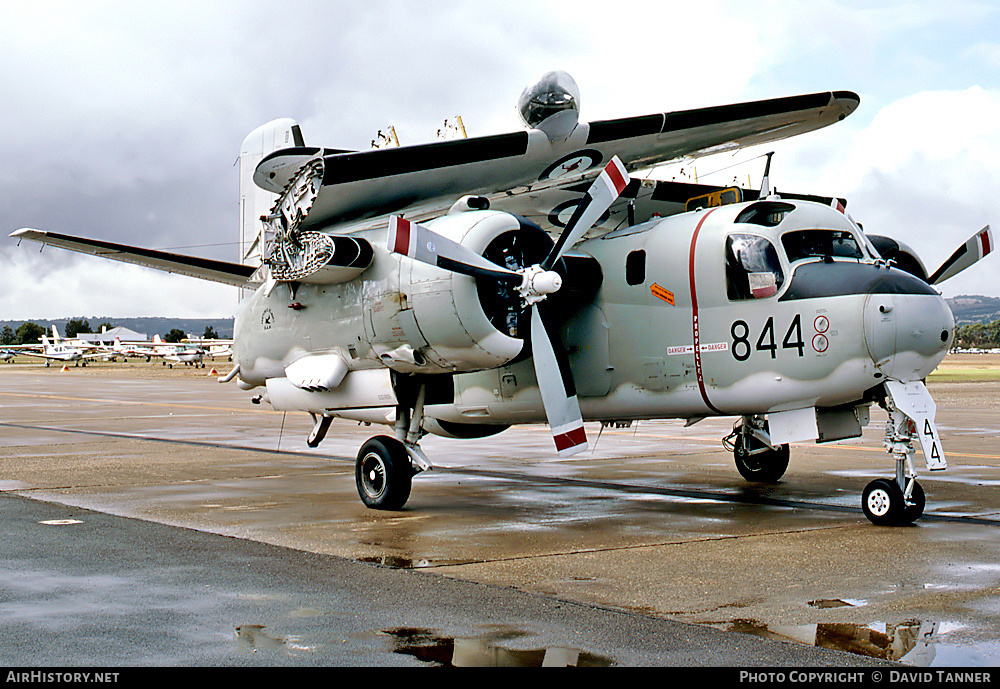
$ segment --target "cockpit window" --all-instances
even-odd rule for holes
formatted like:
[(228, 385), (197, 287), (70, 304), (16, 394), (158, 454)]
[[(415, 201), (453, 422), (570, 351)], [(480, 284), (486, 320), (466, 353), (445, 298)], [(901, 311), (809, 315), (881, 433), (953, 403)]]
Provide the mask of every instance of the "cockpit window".
[(743, 223), (754, 224), (766, 227), (774, 227), (780, 224), (788, 214), (795, 210), (795, 206), (791, 204), (777, 201), (763, 201), (752, 204), (745, 209), (735, 218), (735, 223)]
[(800, 259), (818, 257), (862, 259), (864, 255), (854, 235), (848, 231), (815, 229), (811, 230), (801, 230), (785, 233), (782, 237), (782, 243), (790, 263)]
[(727, 293), (730, 300), (742, 300), (766, 298), (775, 295), (783, 283), (783, 274), (776, 249), (767, 239), (755, 235), (743, 234), (732, 234), (727, 238), (726, 247), (727, 263), (726, 267), (727, 285)]

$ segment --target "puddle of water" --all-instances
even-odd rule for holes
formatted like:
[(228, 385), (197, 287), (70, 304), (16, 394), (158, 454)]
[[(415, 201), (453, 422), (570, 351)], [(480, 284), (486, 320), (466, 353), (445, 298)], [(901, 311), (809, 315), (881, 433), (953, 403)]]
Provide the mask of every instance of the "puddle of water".
[(821, 609), (827, 609), (845, 607), (861, 607), (867, 605), (867, 601), (852, 599), (816, 599), (818, 600), (808, 601), (809, 606)]
[(387, 555), (383, 556), (359, 557), (357, 561), (397, 569), (409, 569), (430, 567), (432, 563), (426, 559), (415, 560), (398, 556)]
[(412, 656), (423, 662), (441, 666), (460, 667), (607, 667), (614, 664), (610, 659), (573, 648), (557, 647), (523, 650), (503, 648), (496, 642), (520, 636), (517, 632), (473, 638), (453, 638), (441, 636), (430, 630), (417, 628), (397, 628), (382, 632), (393, 638), (395, 645), (394, 652)]
[[(860, 655), (888, 660), (919, 667), (928, 667), (935, 661), (937, 649), (938, 622), (909, 621), (894, 625), (877, 624), (872, 626), (842, 623), (824, 623), (809, 625), (781, 626), (770, 626), (754, 620), (738, 619), (728, 624), (728, 630), (781, 641), (793, 641), (798, 643), (848, 652)], [(836, 602), (850, 605), (842, 601), (822, 601), (826, 603)]]
[(253, 624), (244, 624), (236, 627), (235, 632), (237, 644), (243, 649), (252, 653), (260, 651), (279, 651), (296, 656), (298, 652), (315, 650), (309, 647), (300, 645), (297, 637), (274, 635), (267, 631), (265, 625)]

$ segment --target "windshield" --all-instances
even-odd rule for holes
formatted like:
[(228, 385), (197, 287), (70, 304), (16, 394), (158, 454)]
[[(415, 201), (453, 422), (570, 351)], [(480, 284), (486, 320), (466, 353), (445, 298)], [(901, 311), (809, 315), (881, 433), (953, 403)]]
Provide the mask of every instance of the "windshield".
[(732, 234), (726, 240), (726, 255), (727, 293), (730, 300), (758, 299), (773, 296), (781, 287), (783, 280), (783, 274), (777, 252), (771, 242), (760, 236), (745, 234)]
[(840, 230), (832, 230), (812, 229), (794, 231), (786, 233), (782, 236), (781, 241), (790, 262), (806, 258), (822, 257), (860, 259), (865, 256), (852, 232)]

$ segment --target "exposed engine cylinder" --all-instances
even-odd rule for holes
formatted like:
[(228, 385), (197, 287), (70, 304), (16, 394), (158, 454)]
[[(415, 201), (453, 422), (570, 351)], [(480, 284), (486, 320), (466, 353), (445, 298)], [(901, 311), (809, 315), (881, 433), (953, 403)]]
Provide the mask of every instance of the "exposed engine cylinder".
[[(399, 311), (388, 320), (373, 315), (374, 338), (371, 343), (387, 366), (402, 372), (473, 371), (494, 368), (508, 363), (521, 353), (527, 331), (523, 318), (523, 303), (512, 282), (472, 277), (402, 258), (399, 279)], [(541, 229), (510, 214), (490, 211), (474, 211), (448, 215), (429, 223), (428, 227), (507, 268), (516, 270), (539, 260), (551, 246), (551, 241)], [(389, 334), (388, 338), (378, 337), (380, 331)], [(382, 319), (382, 328), (375, 323)]]

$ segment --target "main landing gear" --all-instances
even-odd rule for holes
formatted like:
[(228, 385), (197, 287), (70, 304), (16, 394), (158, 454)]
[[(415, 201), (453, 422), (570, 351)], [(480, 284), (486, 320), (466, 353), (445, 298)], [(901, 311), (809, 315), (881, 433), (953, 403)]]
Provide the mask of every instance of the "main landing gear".
[(772, 448), (765, 424), (761, 416), (743, 417), (734, 428), (732, 433), (723, 440), (724, 445), (733, 452), (734, 458), (738, 471), (747, 481), (767, 483), (778, 482), (788, 468), (790, 452), (787, 444)]
[(421, 427), (426, 396), (426, 384), (406, 384), (405, 379), (395, 378), (397, 398), (400, 403), (396, 407), (395, 437), (384, 435), (373, 437), (364, 443), (358, 453), (355, 470), (356, 485), (360, 498), (368, 508), (384, 510), (400, 510), (410, 496), (412, 477), (419, 472), (433, 468), (417, 442), (427, 433)]

